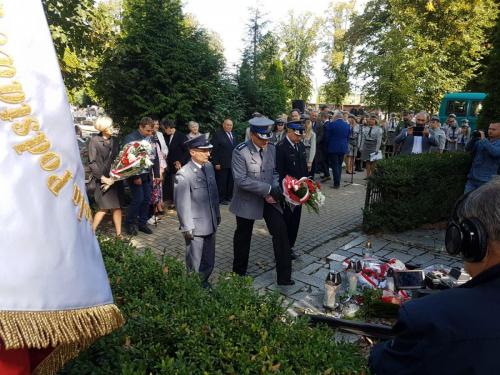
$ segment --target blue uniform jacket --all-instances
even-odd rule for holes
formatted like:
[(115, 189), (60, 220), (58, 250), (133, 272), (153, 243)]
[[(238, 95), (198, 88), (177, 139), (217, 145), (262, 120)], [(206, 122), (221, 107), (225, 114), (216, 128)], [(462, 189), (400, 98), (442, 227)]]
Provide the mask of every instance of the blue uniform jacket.
[(370, 358), (370, 367), (374, 375), (388, 374), (395, 375), (401, 374), (450, 375), (494, 374), (499, 373), (500, 323), (500, 264), (483, 272), (462, 286), (408, 302), (401, 307), (398, 321), (394, 327), (398, 335), (395, 339), (376, 345), (372, 350)]
[(351, 131), (349, 124), (342, 119), (338, 119), (333, 122), (329, 122), (326, 127), (324, 137), (325, 141), (326, 149), (328, 153), (348, 153), (348, 146), (349, 138)]

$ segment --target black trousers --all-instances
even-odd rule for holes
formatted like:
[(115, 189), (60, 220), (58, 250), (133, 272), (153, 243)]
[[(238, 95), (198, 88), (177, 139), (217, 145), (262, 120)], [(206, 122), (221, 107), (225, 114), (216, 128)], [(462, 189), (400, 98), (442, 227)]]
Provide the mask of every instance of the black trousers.
[(233, 179), (232, 172), (230, 168), (225, 168), (218, 171), (215, 171), (215, 175), (218, 188), (219, 197), (219, 201), (229, 201), (232, 199), (233, 191)]
[(323, 173), (323, 177), (330, 177), (329, 166), (328, 157), (326, 151), (324, 154), (324, 158), (319, 165), (318, 171), (320, 171)]
[[(288, 238), (287, 229), (284, 220), (283, 215), (270, 204), (265, 203), (263, 216), (267, 227), (272, 237), (273, 247), (276, 265), (277, 279), (278, 282), (290, 281), (292, 268), (291, 263), (291, 253)], [(237, 225), (233, 241), (234, 249), (233, 272), (242, 276), (246, 275), (254, 220), (244, 218), (236, 216)]]
[(164, 199), (173, 203), (173, 200), (174, 180), (176, 172), (177, 172), (174, 167), (169, 165), (169, 167), (166, 173), (164, 191)]
[(295, 244), (299, 228), (301, 217), (302, 206), (297, 206), (292, 210), (288, 204), (285, 207), (283, 215), (287, 229), (288, 237), (290, 248), (293, 248)]

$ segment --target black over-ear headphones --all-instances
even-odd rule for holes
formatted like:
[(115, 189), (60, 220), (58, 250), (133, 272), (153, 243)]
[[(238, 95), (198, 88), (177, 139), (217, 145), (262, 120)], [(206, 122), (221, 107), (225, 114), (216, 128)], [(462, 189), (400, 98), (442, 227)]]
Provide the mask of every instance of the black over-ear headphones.
[(446, 250), (451, 255), (456, 255), (460, 254), (465, 261), (470, 262), (479, 262), (483, 260), (486, 255), (487, 243), (487, 233), (483, 225), (479, 219), (475, 218), (462, 218), (459, 213), (461, 208), (468, 197), (468, 193), (460, 197), (457, 201), (447, 227), (445, 239)]

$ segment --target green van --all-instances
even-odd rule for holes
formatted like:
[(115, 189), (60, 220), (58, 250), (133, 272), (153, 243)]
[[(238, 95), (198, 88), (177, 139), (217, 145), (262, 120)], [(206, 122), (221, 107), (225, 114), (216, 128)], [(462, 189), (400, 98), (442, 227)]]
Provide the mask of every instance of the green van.
[(469, 124), (472, 130), (476, 128), (477, 117), (482, 108), (483, 102), (486, 97), (486, 93), (459, 92), (461, 93), (451, 93), (445, 94), (440, 104), (439, 115), (441, 123), (445, 123), (449, 115), (453, 113), (457, 116), (457, 121), (459, 125), (463, 119), (469, 119)]

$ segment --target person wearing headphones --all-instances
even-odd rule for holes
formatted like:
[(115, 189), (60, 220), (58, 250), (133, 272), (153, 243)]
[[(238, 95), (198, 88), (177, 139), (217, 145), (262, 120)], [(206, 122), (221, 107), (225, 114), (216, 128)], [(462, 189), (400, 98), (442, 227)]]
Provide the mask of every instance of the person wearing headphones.
[(452, 255), (461, 255), (464, 261), (464, 267), (473, 279), (460, 286), (405, 303), (401, 306), (398, 320), (393, 329), (396, 336), (391, 340), (378, 344), (372, 348), (369, 363), (372, 374), (492, 374), (498, 372), (498, 348), (500, 344), (500, 300), (499, 296), (500, 288), (500, 178), (496, 178), (472, 192), (461, 197), (456, 204), (446, 232), (446, 250)]

